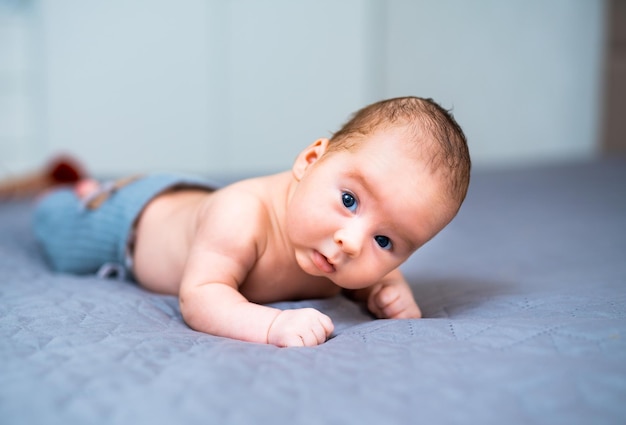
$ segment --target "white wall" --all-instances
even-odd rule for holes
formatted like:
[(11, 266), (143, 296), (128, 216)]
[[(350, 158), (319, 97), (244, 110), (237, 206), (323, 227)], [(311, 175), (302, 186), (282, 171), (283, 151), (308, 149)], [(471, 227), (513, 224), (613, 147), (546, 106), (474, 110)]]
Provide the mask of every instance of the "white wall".
[(37, 89), (37, 71), (33, 52), (36, 41), (33, 37), (34, 18), (28, 8), (16, 2), (4, 2), (0, 0), (0, 177), (32, 167), (34, 162), (40, 160), (36, 153), (41, 147), (41, 138), (37, 131), (39, 124), (36, 118), (41, 91)]
[(178, 169), (203, 170), (216, 142), (210, 137), (207, 118), (215, 114), (214, 104), (210, 101), (209, 60), (209, 30), (206, 22), (208, 14), (207, 3), (202, 1), (175, 2), (164, 0), (82, 2), (78, 0), (40, 1), (40, 29), (44, 55), (43, 60), (46, 113), (44, 120), (46, 130), (45, 151), (68, 150), (87, 162), (94, 173), (117, 174), (149, 170), (167, 166)]
[(217, 166), (250, 170), (272, 169), (281, 170), (289, 166), (300, 150), (318, 138), (327, 136), (344, 122), (349, 113), (371, 100), (368, 76), (368, 2), (361, 0), (311, 0), (307, 1), (275, 0), (270, 2), (248, 0), (230, 2), (216, 13), (224, 17), (214, 37), (221, 49), (219, 76), (213, 85), (220, 88), (220, 103), (224, 109), (219, 128), (222, 137)]
[(588, 0), (476, 0), (472, 1), (454, 0), (396, 0), (389, 2), (387, 56), (386, 95), (393, 96), (409, 92), (430, 96), (440, 101), (444, 107), (451, 108), (468, 136), (472, 155), (476, 164), (504, 164), (588, 157), (598, 151), (599, 120), (604, 34), (604, 2)]
[[(12, 10), (0, 8), (0, 70), (6, 65), (26, 81), (18, 87), (6, 72), (1, 74), (0, 121), (0, 159), (5, 170), (34, 166), (53, 153), (64, 149), (81, 157), (96, 174), (110, 175), (161, 169), (234, 174), (272, 171), (287, 168), (298, 151), (316, 138), (330, 135), (355, 109), (380, 98), (411, 94), (432, 97), (453, 111), (469, 137), (474, 163), (480, 166), (590, 157), (597, 152), (605, 3), (601, 0), (439, 0), (343, 0), (272, 1), (234, 0), (150, 0), (91, 2), (76, 0), (34, 0)], [(32, 103), (32, 107), (19, 109), (19, 104)]]

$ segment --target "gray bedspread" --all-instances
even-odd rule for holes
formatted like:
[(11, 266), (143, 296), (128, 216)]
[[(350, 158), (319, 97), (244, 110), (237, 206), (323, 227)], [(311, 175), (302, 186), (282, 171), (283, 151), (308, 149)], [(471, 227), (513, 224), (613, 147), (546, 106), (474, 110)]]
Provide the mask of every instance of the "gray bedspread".
[(26, 202), (3, 203), (0, 207), (0, 424), (384, 424), (626, 424), (626, 161), (617, 159), (523, 169), (475, 172), (467, 200), (456, 220), (403, 267), (426, 318), (419, 320), (373, 320), (360, 307), (343, 298), (278, 304), (282, 306), (315, 306), (330, 315), (337, 326), (333, 339), (315, 348), (285, 349), (230, 340), (194, 332), (183, 323), (175, 297), (151, 294), (129, 283), (58, 274), (48, 271), (29, 229), (32, 206)]

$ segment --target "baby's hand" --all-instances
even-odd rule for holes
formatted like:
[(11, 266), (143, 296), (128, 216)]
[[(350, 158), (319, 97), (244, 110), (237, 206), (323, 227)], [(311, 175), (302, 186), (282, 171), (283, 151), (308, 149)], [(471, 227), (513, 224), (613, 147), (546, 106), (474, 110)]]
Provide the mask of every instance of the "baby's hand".
[(268, 343), (282, 347), (305, 346), (313, 346), (321, 344), (330, 336), (334, 328), (332, 321), (328, 316), (312, 308), (306, 308), (302, 309), (286, 310), (280, 312), (276, 317), (270, 326), (267, 339)]
[(400, 319), (417, 318), (421, 318), (421, 311), (416, 303), (411, 290), (409, 286), (403, 282), (389, 282), (381, 284), (377, 287), (373, 289), (368, 298), (368, 309), (378, 318)]

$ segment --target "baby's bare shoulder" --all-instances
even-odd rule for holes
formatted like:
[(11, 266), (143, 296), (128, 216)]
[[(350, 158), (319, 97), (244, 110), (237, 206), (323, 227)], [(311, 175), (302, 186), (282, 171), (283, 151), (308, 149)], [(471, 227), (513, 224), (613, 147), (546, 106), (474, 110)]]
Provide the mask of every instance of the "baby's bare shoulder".
[(207, 198), (204, 207), (206, 213), (215, 214), (220, 214), (227, 212), (229, 215), (235, 213), (239, 216), (251, 218), (266, 213), (266, 205), (261, 187), (252, 180), (246, 180), (225, 187), (213, 193), (211, 197)]
[(263, 192), (254, 181), (250, 180), (237, 183), (227, 186), (206, 197), (198, 212), (197, 221), (198, 232), (205, 240), (210, 235), (210, 240), (221, 239), (231, 239), (231, 244), (234, 237), (242, 244), (253, 242), (257, 245), (263, 242), (269, 219), (268, 206), (264, 199)]

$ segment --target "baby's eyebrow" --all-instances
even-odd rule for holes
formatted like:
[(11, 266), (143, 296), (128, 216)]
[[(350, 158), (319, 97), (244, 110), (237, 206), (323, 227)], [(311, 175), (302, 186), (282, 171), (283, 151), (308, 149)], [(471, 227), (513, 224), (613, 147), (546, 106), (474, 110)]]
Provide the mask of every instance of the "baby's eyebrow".
[(381, 199), (381, 198), (374, 189), (367, 178), (358, 170), (349, 170), (347, 174), (348, 178), (355, 180), (363, 189), (365, 192), (377, 202)]

